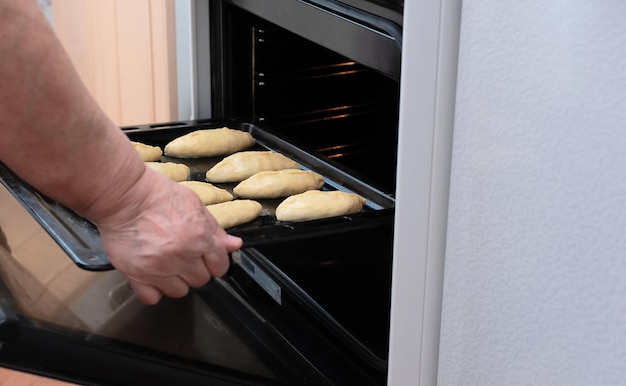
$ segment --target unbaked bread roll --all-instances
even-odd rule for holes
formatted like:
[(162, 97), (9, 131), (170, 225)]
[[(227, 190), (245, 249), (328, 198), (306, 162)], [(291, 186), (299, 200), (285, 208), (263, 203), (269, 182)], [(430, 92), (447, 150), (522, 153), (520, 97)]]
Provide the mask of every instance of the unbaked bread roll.
[(189, 167), (183, 164), (176, 163), (172, 162), (145, 162), (145, 165), (167, 177), (177, 182), (183, 181), (188, 179), (190, 175), (190, 171)]
[(279, 198), (301, 193), (308, 190), (319, 189), (324, 185), (324, 177), (312, 171), (307, 171), (296, 169), (285, 169), (276, 171), (264, 171), (257, 173), (241, 182), (232, 190), (239, 197), (262, 199), (263, 198)]
[(208, 170), (206, 174), (206, 180), (215, 183), (238, 182), (243, 180), (261, 171), (289, 169), (299, 169), (299, 164), (282, 154), (270, 151), (246, 151), (236, 153), (228, 156)]
[(275, 213), (278, 220), (294, 222), (311, 220), (345, 215), (360, 212), (366, 201), (364, 198), (357, 194), (340, 191), (328, 191), (310, 190), (306, 192), (288, 197), (277, 206)]
[(130, 141), (139, 154), (144, 162), (150, 162), (159, 161), (163, 153), (160, 147), (156, 146), (148, 145), (140, 142)]
[(260, 215), (262, 211), (262, 205), (256, 201), (250, 200), (235, 200), (206, 206), (209, 211), (215, 218), (220, 226), (226, 229), (252, 221)]
[(208, 183), (199, 181), (181, 181), (180, 184), (185, 186), (189, 188), (195, 192), (200, 198), (204, 205), (215, 204), (227, 201), (233, 200), (233, 195), (228, 191), (224, 189), (220, 188)]
[(224, 127), (217, 129), (210, 129), (198, 130), (179, 137), (171, 141), (165, 146), (164, 151), (166, 155), (182, 158), (191, 158), (210, 157), (231, 154), (248, 148), (254, 144), (255, 140), (250, 133), (243, 131)]

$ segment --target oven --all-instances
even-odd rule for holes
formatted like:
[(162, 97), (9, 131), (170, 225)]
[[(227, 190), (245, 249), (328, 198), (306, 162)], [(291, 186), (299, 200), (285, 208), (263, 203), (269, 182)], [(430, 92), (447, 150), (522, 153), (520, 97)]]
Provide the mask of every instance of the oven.
[[(262, 217), (228, 231), (244, 238), (244, 248), (234, 254), (229, 274), (193, 291), (183, 299), (164, 299), (155, 306), (145, 306), (135, 299), (125, 279), (110, 266), (93, 225), (28, 186), (4, 166), (0, 165), (1, 234), (0, 365), (83, 384), (246, 385), (386, 385), (388, 367), (402, 38), (403, 1), (329, 0), (209, 0), (194, 2), (196, 103), (198, 119), (143, 124), (120, 128), (133, 140), (162, 147), (174, 138), (195, 130), (228, 127), (249, 132), (256, 140), (255, 149), (280, 152), (324, 176), (324, 189), (356, 192), (368, 200), (361, 213), (299, 223), (280, 223), (273, 214), (277, 200), (264, 200)], [(190, 179), (201, 180), (215, 159), (183, 160), (164, 156), (162, 160), (186, 163), (191, 169)]]

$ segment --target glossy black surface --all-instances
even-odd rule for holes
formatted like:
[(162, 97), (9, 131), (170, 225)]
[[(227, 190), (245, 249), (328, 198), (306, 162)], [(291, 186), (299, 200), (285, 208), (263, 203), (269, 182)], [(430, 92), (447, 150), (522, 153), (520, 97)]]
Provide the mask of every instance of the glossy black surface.
[[(391, 221), (385, 225), (370, 229), (351, 232), (304, 241), (276, 244), (242, 252), (253, 266), (255, 272), (263, 270), (264, 284), (238, 269), (234, 274), (235, 288), (300, 350), (320, 366), (324, 366), (324, 373), (339, 384), (349, 384), (358, 379), (364, 385), (383, 384), (386, 377), (389, 333), (391, 262), (393, 235), (393, 225)], [(266, 275), (279, 290), (271, 294), (265, 292), (267, 282)]]
[(401, 11), (403, 8), (404, 4), (404, 0), (361, 0), (361, 2), (366, 3), (374, 3), (392, 9)]
[(48, 321), (27, 318), (8, 301), (11, 297), (4, 287), (0, 304), (0, 365), (54, 377), (81, 384), (108, 385), (135, 385), (139, 384), (162, 385), (328, 385), (328, 381), (268, 325), (235, 297), (224, 284), (214, 280), (210, 285), (179, 300), (165, 299), (156, 306), (146, 306), (131, 301), (119, 310), (101, 327), (95, 331), (86, 331)]

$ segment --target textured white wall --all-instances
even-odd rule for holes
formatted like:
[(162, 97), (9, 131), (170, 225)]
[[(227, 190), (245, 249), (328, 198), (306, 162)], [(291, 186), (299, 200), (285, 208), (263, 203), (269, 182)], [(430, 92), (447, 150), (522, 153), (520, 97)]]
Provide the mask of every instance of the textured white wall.
[(626, 0), (589, 1), (585, 0), (529, 1), (469, 0), (463, 2), (455, 130), (454, 137), (439, 369), (439, 385), (626, 385)]

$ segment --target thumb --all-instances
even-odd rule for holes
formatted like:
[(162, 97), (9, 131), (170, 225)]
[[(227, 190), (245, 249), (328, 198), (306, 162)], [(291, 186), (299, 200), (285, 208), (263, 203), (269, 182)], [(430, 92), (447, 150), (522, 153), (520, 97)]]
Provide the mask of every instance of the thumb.
[(163, 295), (156, 287), (146, 285), (138, 283), (131, 281), (130, 283), (133, 290), (136, 295), (139, 299), (141, 301), (146, 304), (151, 305), (157, 304), (159, 302)]
[(229, 253), (239, 250), (241, 248), (243, 244), (243, 240), (239, 237), (231, 235), (228, 234), (225, 239), (224, 243)]

